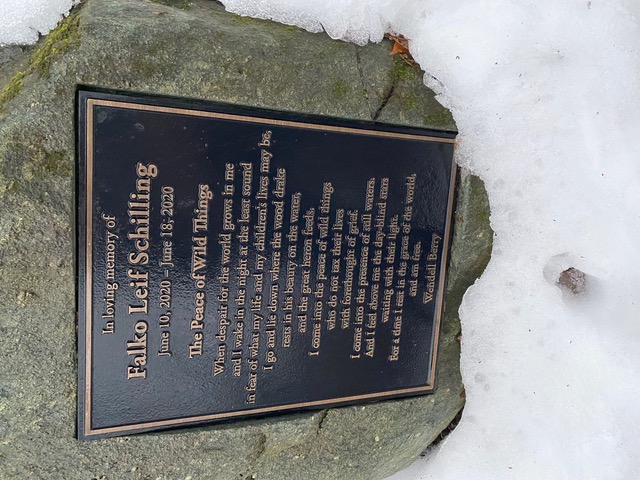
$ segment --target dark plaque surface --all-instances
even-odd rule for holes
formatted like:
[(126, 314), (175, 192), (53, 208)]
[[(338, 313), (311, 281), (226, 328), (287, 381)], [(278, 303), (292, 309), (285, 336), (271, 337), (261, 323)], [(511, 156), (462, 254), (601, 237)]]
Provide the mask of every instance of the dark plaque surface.
[(81, 90), (78, 95), (78, 248), (79, 438), (87, 439), (275, 413), (428, 393), (433, 389), (454, 192), (453, 135), (434, 131), (174, 99)]

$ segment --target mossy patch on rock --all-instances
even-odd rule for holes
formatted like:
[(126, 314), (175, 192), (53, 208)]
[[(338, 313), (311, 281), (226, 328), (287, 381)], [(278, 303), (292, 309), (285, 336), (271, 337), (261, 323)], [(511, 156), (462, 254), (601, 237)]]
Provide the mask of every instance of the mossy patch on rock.
[(333, 88), (333, 93), (337, 101), (341, 101), (346, 97), (349, 92), (350, 88), (346, 80), (342, 79), (343, 78), (339, 78), (334, 81)]
[(430, 113), (425, 115), (424, 120), (425, 123), (441, 128), (445, 128), (451, 124), (452, 120), (452, 115), (447, 109), (443, 108), (442, 110)]
[(408, 79), (415, 78), (420, 75), (421, 72), (419, 68), (410, 65), (400, 57), (397, 54), (394, 59), (392, 74), (394, 82), (404, 79)]
[[(416, 66), (409, 65), (397, 55), (394, 55), (388, 79), (387, 96), (381, 109), (376, 118), (381, 121), (417, 125), (448, 131), (455, 131), (456, 127), (451, 113), (438, 102), (433, 95), (425, 95), (419, 90), (414, 87), (417, 83), (422, 84), (424, 73)], [(383, 42), (390, 49), (392, 45), (388, 40)]]
[(20, 92), (22, 88), (23, 84), (23, 79), (26, 74), (25, 72), (20, 72), (13, 77), (0, 93), (0, 114), (4, 109), (5, 104), (17, 96)]
[(79, 45), (80, 37), (78, 30), (80, 17), (77, 10), (70, 14), (60, 22), (58, 26), (49, 33), (38, 47), (31, 55), (28, 65), (26, 69), (15, 74), (8, 84), (4, 87), (0, 93), (0, 112), (3, 111), (7, 103), (18, 95), (22, 89), (25, 78), (34, 73), (40, 76), (47, 76), (52, 62), (61, 56), (72, 47)]
[(172, 7), (184, 10), (188, 10), (194, 6), (194, 2), (190, 0), (151, 0), (152, 2)]
[(40, 76), (44, 76), (48, 75), (51, 64), (55, 59), (61, 56), (72, 47), (78, 46), (80, 41), (79, 27), (80, 16), (77, 11), (71, 13), (53, 30), (46, 36), (43, 43), (32, 55), (30, 64), (30, 68)]

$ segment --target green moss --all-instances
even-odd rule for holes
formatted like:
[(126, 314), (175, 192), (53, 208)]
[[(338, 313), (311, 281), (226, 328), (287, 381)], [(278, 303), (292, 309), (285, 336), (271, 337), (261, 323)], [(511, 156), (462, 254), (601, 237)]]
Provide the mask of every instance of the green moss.
[(402, 58), (395, 54), (394, 61), (392, 71), (392, 79), (394, 83), (401, 80), (416, 78), (417, 74), (421, 73), (421, 70), (417, 67), (407, 64)]
[(2, 112), (4, 108), (4, 105), (17, 96), (22, 89), (25, 72), (18, 72), (9, 82), (0, 93), (0, 112)]
[(454, 124), (453, 118), (450, 112), (447, 109), (443, 108), (441, 110), (425, 115), (424, 119), (424, 123), (430, 126), (443, 128), (448, 127)]
[(474, 175), (470, 175), (468, 180), (469, 184), (469, 197), (472, 198), (478, 199), (476, 203), (477, 207), (474, 213), (474, 217), (479, 225), (478, 229), (488, 233), (491, 238), (493, 233), (490, 226), (490, 210), (488, 196), (484, 184), (480, 178)]
[(339, 78), (334, 81), (332, 88), (332, 92), (334, 97), (338, 100), (342, 100), (346, 98), (350, 90), (349, 85), (344, 79)]
[[(228, 19), (232, 24), (239, 25), (243, 25), (249, 27), (260, 25), (272, 25), (273, 21), (260, 19), (238, 14), (232, 14)], [(225, 12), (221, 12), (215, 11), (214, 14), (218, 15)]]
[(403, 110), (408, 111), (415, 110), (419, 108), (419, 96), (413, 91), (411, 91), (399, 96), (398, 97), (402, 106)]
[(233, 18), (236, 22), (248, 24), (252, 23), (259, 21), (259, 19), (255, 19), (251, 17), (243, 15), (235, 15)]
[(151, 0), (152, 2), (184, 10), (190, 10), (194, 5), (193, 1), (187, 0)]
[(50, 67), (53, 61), (61, 56), (71, 48), (80, 45), (79, 26), (79, 22), (80, 18), (78, 12), (76, 11), (63, 20), (55, 29), (51, 31), (42, 44), (33, 54), (31, 58), (29, 68), (41, 76), (48, 76)]
[(23, 87), (24, 79), (31, 74), (36, 73), (43, 78), (49, 75), (50, 67), (53, 61), (61, 56), (72, 47), (78, 46), (80, 42), (79, 27), (79, 18), (78, 9), (60, 22), (58, 26), (47, 35), (43, 41), (33, 53), (25, 70), (18, 72), (8, 83), (0, 93), (0, 113), (3, 112), (7, 103), (17, 96)]
[(41, 165), (42, 169), (47, 173), (62, 177), (67, 177), (71, 176), (72, 172), (71, 162), (67, 161), (67, 155), (62, 152), (47, 152), (42, 160)]

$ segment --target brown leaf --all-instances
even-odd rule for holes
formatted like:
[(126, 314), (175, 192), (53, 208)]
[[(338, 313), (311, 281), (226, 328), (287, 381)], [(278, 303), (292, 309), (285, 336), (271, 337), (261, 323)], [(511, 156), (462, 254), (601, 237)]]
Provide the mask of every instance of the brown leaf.
[(394, 55), (398, 54), (406, 63), (413, 66), (417, 65), (411, 54), (409, 50), (409, 40), (402, 35), (398, 35), (391, 33), (386, 33), (385, 37), (393, 42), (393, 46), (390, 55)]
[(407, 47), (401, 43), (397, 41), (394, 41), (393, 47), (390, 53), (390, 55), (394, 55), (400, 53), (408, 53), (409, 51)]

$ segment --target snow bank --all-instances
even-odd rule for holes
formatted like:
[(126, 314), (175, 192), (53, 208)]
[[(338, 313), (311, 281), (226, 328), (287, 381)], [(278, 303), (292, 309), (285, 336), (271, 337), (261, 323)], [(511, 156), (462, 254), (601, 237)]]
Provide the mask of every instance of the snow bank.
[(79, 0), (0, 0), (0, 45), (7, 44), (28, 44), (33, 43), (38, 39), (38, 35), (48, 33), (71, 8), (75, 4), (79, 3)]
[[(463, 329), (462, 367), (468, 402), (459, 427), (429, 455), (393, 479), (521, 479), (636, 478), (640, 469), (640, 284), (640, 54), (640, 3), (633, 1), (580, 0), (523, 2), (490, 0), (304, 0), (224, 0), (227, 8), (238, 13), (273, 19), (360, 43), (379, 41), (388, 29), (411, 38), (411, 52), (427, 73), (425, 81), (453, 113), (460, 130), (457, 162), (485, 180), (492, 207), (491, 223), (496, 233), (493, 259), (483, 276), (466, 295), (461, 310)], [(53, 26), (73, 2), (69, 0), (39, 1), (0, 0), (0, 43), (29, 42)], [(556, 286), (556, 278), (569, 266), (586, 273), (586, 291), (579, 296)]]

